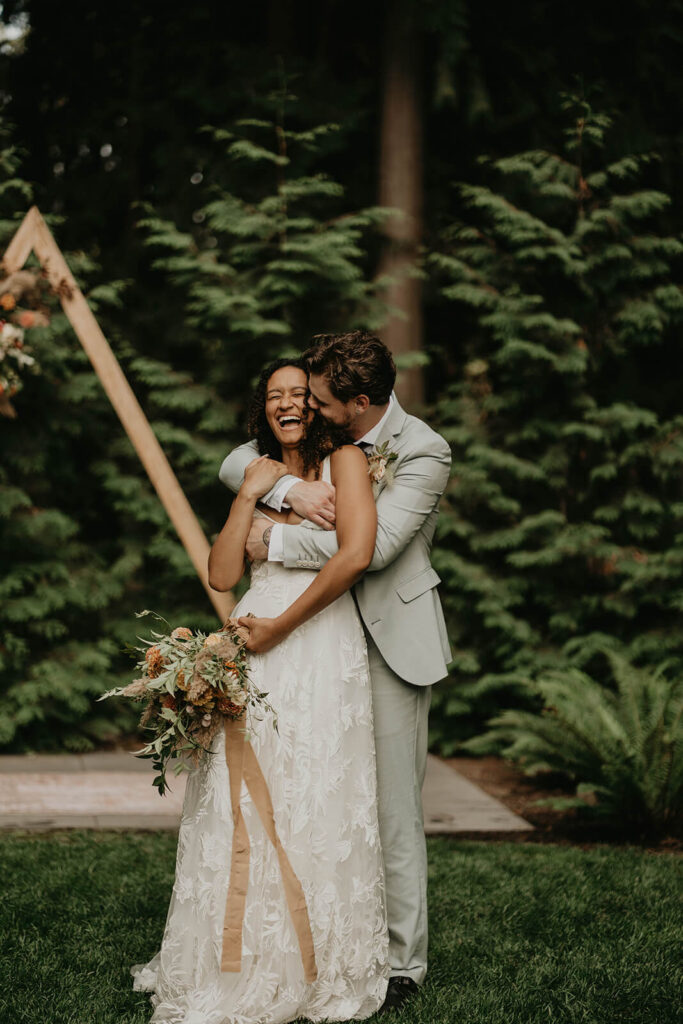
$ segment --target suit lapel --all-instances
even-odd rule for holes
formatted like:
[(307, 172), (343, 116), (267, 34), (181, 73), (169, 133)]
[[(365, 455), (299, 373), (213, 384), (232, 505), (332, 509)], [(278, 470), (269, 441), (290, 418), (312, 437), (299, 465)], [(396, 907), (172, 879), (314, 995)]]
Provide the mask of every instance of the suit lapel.
[[(378, 447), (386, 441), (391, 442), (392, 438), (399, 434), (403, 427), (406, 418), (406, 414), (395, 397), (393, 407), (387, 419), (382, 427), (375, 443), (374, 447)], [(389, 447), (392, 447), (390, 442)]]
[[(373, 447), (376, 448), (387, 442), (389, 452), (393, 451), (393, 439), (402, 431), (406, 418), (406, 413), (399, 404), (397, 399), (395, 399), (391, 412), (387, 419), (383, 425)], [(382, 480), (373, 485), (376, 499), (388, 482), (386, 475)]]

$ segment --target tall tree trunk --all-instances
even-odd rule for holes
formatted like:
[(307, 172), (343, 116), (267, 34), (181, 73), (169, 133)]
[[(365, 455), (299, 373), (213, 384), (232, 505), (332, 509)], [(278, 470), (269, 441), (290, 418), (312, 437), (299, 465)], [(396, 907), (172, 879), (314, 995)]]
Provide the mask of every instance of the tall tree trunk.
[[(403, 216), (393, 218), (385, 225), (386, 241), (380, 265), (380, 274), (389, 274), (396, 279), (385, 291), (386, 302), (404, 312), (405, 317), (389, 316), (381, 335), (395, 356), (422, 350), (421, 280), (410, 275), (415, 265), (422, 232), (422, 148), (420, 102), (420, 42), (414, 22), (414, 3), (409, 0), (399, 0), (393, 3), (386, 2), (383, 32), (383, 81), (379, 204), (401, 210)], [(400, 371), (396, 390), (401, 401), (408, 406), (418, 405), (424, 398), (422, 371), (417, 368)]]
[(268, 46), (273, 54), (283, 57), (291, 51), (292, 13), (289, 0), (269, 0), (267, 22), (267, 38)]

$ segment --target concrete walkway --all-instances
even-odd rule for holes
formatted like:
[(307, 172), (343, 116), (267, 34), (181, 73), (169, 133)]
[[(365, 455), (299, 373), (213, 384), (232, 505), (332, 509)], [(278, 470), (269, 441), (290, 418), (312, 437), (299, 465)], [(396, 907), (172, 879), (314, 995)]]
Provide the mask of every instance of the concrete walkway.
[[(40, 831), (63, 828), (124, 829), (178, 829), (187, 774), (168, 776), (171, 791), (161, 798), (151, 783), (152, 771), (149, 761), (137, 758), (130, 752), (96, 752), (82, 755), (42, 755), (0, 756), (0, 829), (25, 829)], [(439, 759), (430, 755), (423, 793), (426, 833), (431, 834), (514, 832), (532, 830), (532, 826)]]

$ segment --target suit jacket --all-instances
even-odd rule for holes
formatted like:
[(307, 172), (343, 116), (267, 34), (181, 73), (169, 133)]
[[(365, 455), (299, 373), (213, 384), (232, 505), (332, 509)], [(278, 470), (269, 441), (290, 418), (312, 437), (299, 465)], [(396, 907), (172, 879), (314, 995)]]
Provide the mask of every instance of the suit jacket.
[[(451, 457), (449, 444), (422, 420), (406, 413), (396, 401), (377, 439), (377, 446), (388, 441), (388, 450), (398, 455), (385, 477), (375, 485), (378, 522), (375, 552), (369, 568), (353, 589), (364, 624), (390, 668), (403, 680), (418, 685), (430, 685), (447, 675), (447, 664), (452, 658), (442, 607), (436, 588), (441, 579), (430, 564), (430, 552), (438, 514), (437, 505), (448, 481)], [(336, 533), (315, 527), (306, 521), (301, 525), (284, 525), (284, 565), (291, 568), (319, 568), (338, 551)], [(247, 464), (260, 453), (253, 441), (232, 451), (223, 462), (219, 472), (219, 479), (234, 492), (239, 491)]]

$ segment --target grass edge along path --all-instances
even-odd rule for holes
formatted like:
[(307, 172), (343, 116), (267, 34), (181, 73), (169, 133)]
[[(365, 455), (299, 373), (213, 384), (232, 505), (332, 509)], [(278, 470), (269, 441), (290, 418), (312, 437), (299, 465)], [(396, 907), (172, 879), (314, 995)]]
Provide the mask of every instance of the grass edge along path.
[[(599, 1024), (673, 1024), (683, 1000), (679, 966), (683, 957), (679, 911), (683, 861), (672, 854), (655, 854), (633, 847), (597, 847), (587, 850), (571, 847), (522, 845), (432, 838), (429, 842), (430, 966), (427, 984), (403, 1012), (391, 1016), (392, 1024), (548, 1024), (563, 1022)], [(72, 831), (44, 834), (0, 834), (0, 865), (4, 889), (0, 909), (0, 1022), (6, 1024), (146, 1024), (152, 1014), (147, 995), (133, 992), (128, 966), (152, 957), (162, 936), (174, 873), (177, 836), (173, 833)]]

